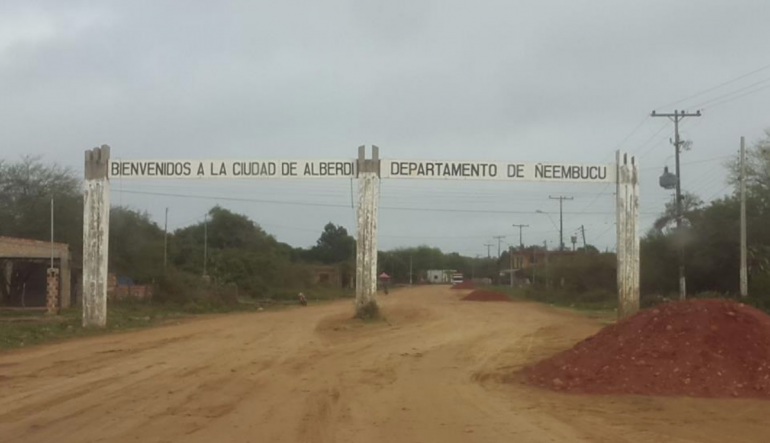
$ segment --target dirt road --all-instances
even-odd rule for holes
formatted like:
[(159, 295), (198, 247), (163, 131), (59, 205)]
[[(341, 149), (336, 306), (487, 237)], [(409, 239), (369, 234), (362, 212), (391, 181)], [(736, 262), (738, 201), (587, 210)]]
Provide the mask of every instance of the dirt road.
[(349, 320), (352, 308), (348, 301), (283, 311), (213, 317), (148, 330), (73, 341), (0, 354), (0, 442), (398, 442), (766, 442), (770, 433), (770, 401), (560, 395), (523, 385), (511, 376), (517, 368), (557, 351), (598, 330), (600, 323), (583, 315), (528, 303), (490, 303), (457, 301), (465, 291), (452, 291), (443, 286), (397, 291), (379, 298), (389, 321), (363, 325)]

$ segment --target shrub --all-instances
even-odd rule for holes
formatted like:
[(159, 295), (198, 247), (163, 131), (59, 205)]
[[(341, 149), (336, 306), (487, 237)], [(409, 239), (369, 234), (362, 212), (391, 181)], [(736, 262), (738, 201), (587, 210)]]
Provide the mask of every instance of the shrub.
[(187, 311), (194, 312), (205, 311), (238, 304), (237, 293), (237, 288), (231, 285), (224, 286), (205, 281), (202, 277), (170, 268), (157, 282), (154, 300), (158, 302), (180, 305)]

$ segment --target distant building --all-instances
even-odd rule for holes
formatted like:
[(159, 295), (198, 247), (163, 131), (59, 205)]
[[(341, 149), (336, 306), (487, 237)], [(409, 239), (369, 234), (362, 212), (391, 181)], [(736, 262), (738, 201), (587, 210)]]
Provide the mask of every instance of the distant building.
[(452, 276), (457, 270), (427, 270), (426, 273), (426, 279), (428, 283), (435, 284), (450, 284), (452, 281)]
[[(82, 276), (82, 268), (74, 269), (68, 244), (9, 237), (0, 237), (0, 305), (18, 307), (46, 307), (49, 301), (49, 285), (52, 289), (52, 309), (67, 308), (79, 299), (79, 289)], [(48, 275), (52, 255), (54, 271), (50, 279)]]
[(341, 274), (339, 266), (329, 265), (314, 265), (310, 267), (311, 277), (311, 283), (327, 285), (335, 287), (342, 287), (342, 283)]
[(542, 269), (550, 265), (554, 265), (580, 257), (581, 253), (567, 250), (561, 251), (556, 250), (549, 251), (542, 248), (533, 246), (522, 250), (515, 250), (510, 257), (504, 256), (502, 261), (500, 262), (499, 283), (504, 284), (508, 284), (511, 280), (511, 271), (514, 275), (514, 280), (520, 283), (534, 278), (537, 269)]
[(553, 264), (553, 263), (562, 262), (566, 260), (570, 260), (579, 255), (575, 252), (566, 250), (562, 251), (548, 251), (538, 247), (530, 247), (523, 250), (514, 251), (512, 255), (512, 263), (502, 263), (502, 269), (508, 269), (521, 270), (528, 269), (534, 266), (541, 266), (547, 262)]
[(153, 285), (137, 285), (131, 278), (124, 276), (118, 276), (113, 273), (109, 273), (108, 276), (107, 295), (109, 300), (122, 300), (126, 299), (145, 300), (150, 300), (153, 296)]

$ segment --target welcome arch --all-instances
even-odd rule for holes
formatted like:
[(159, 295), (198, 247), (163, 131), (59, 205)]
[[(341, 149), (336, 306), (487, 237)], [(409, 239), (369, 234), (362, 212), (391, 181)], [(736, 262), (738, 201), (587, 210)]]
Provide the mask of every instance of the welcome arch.
[(110, 178), (131, 179), (155, 178), (188, 179), (303, 179), (334, 178), (357, 179), (359, 184), (357, 223), (356, 290), (356, 312), (361, 313), (376, 306), (378, 193), (380, 179), (475, 180), (592, 183), (615, 183), (616, 189), (618, 318), (634, 314), (639, 308), (639, 169), (634, 157), (617, 152), (615, 164), (580, 164), (505, 162), (379, 159), (379, 147), (372, 146), (371, 156), (367, 159), (364, 145), (358, 148), (358, 157), (354, 159), (312, 160), (271, 160), (249, 159), (223, 160), (163, 159), (148, 160), (111, 159), (109, 146), (104, 145), (85, 152), (83, 275), (83, 326), (104, 327), (107, 320), (107, 283), (109, 244)]

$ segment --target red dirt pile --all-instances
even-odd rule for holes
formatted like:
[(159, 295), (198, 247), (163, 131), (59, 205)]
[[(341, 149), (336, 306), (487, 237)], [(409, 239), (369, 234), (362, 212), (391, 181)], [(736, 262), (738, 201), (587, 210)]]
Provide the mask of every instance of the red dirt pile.
[(506, 294), (499, 292), (495, 291), (479, 290), (475, 290), (466, 296), (462, 298), (462, 300), (469, 301), (510, 301), (510, 298)]
[(475, 284), (471, 281), (463, 281), (463, 282), (456, 284), (455, 284), (450, 288), (455, 289), (475, 289)]
[(526, 369), (525, 374), (529, 382), (540, 386), (562, 391), (592, 394), (634, 394), (672, 396), (715, 397), (759, 397), (770, 398), (770, 316), (756, 309), (733, 301), (717, 299), (702, 299), (664, 304), (652, 309), (648, 309), (608, 327), (579, 343), (574, 347)]

